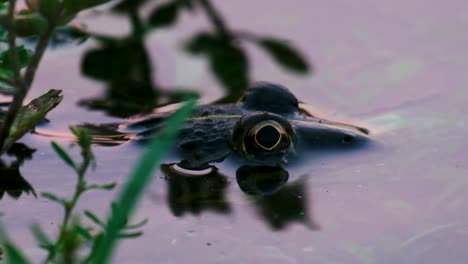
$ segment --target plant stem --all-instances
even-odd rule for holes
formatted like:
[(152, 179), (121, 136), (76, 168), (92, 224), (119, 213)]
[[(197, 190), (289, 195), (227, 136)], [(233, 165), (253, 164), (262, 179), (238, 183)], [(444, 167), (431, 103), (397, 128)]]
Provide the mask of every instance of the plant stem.
[(34, 53), (29, 64), (28, 64), (24, 78), (20, 76), (16, 54), (15, 33), (15, 29), (13, 21), (14, 19), (14, 7), (16, 0), (10, 0), (10, 3), (8, 16), (9, 26), (8, 30), (9, 48), (10, 49), (16, 86), (18, 90), (15, 94), (12, 102), (9, 108), (0, 131), (0, 156), (7, 149), (3, 149), (6, 140), (10, 132), (11, 127), (14, 122), (33, 81), (39, 64), (47, 47), (47, 45), (55, 28), (55, 25), (49, 23), (47, 29), (40, 37)]
[[(81, 196), (86, 190), (86, 184), (84, 180), (84, 177), (90, 165), (92, 157), (90, 156), (88, 152), (83, 152), (83, 163), (80, 167), (75, 170), (78, 175), (78, 181), (75, 187), (75, 191), (71, 200), (67, 201), (64, 207), (64, 216), (62, 222), (60, 226), (60, 232), (57, 241), (55, 242), (55, 246), (61, 245), (65, 236), (69, 223), (71, 219), (72, 213), (75, 208), (78, 201)], [(48, 263), (52, 261), (56, 255), (56, 250), (50, 251), (43, 263)]]
[(9, 0), (9, 4), (7, 20), (8, 28), (8, 40), (9, 50), (14, 78), (14, 82), (17, 89), (24, 90), (24, 84), (21, 79), (18, 61), (16, 49), (16, 28), (14, 22), (14, 12), (16, 4), (16, 0)]
[(223, 20), (220, 15), (210, 1), (211, 0), (199, 0), (199, 2), (203, 8), (206, 14), (220, 35), (224, 38), (229, 39), (233, 39), (232, 33), (231, 33)]

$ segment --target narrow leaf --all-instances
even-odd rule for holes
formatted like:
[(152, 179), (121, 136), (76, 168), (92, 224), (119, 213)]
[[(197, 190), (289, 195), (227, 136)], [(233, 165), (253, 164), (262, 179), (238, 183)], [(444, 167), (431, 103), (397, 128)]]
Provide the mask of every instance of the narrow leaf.
[(141, 158), (132, 171), (131, 175), (118, 196), (116, 209), (107, 222), (106, 228), (102, 238), (99, 242), (93, 249), (91, 253), (93, 263), (105, 264), (110, 262), (110, 257), (115, 247), (119, 234), (123, 227), (121, 224), (123, 219), (125, 219), (132, 214), (136, 207), (138, 202), (141, 198), (144, 190), (147, 186), (152, 177), (154, 171), (160, 164), (164, 156), (170, 148), (175, 137), (185, 120), (190, 114), (196, 102), (195, 100), (190, 100), (170, 117), (165, 126), (159, 134), (150, 144)]
[(78, 168), (73, 160), (63, 148), (55, 142), (52, 142), (51, 145), (54, 150), (64, 162), (72, 168), (76, 170)]
[(93, 240), (93, 236), (90, 232), (89, 228), (86, 228), (79, 225), (76, 225), (75, 228), (77, 233), (87, 240), (89, 241)]
[(130, 225), (127, 225), (123, 228), (127, 230), (133, 229), (136, 229), (142, 227), (146, 224), (147, 224), (148, 220), (149, 219), (145, 219), (143, 220), (138, 223)]
[(56, 202), (64, 206), (65, 206), (67, 202), (66, 201), (65, 199), (60, 198), (53, 194), (48, 192), (44, 192), (40, 195), (45, 198), (54, 202)]
[(84, 212), (85, 216), (89, 218), (91, 221), (100, 226), (103, 227), (105, 226), (104, 222), (103, 222), (93, 213), (91, 211), (85, 210)]
[(117, 184), (116, 182), (111, 182), (113, 183), (103, 184), (93, 184), (86, 186), (86, 189), (89, 190), (97, 189), (104, 190), (110, 190), (114, 189)]
[(48, 249), (52, 247), (52, 243), (51, 241), (38, 224), (36, 224), (31, 227), (31, 230), (38, 243), (40, 247)]
[(143, 235), (143, 232), (135, 232), (131, 233), (120, 233), (118, 236), (119, 239), (123, 239), (134, 238), (141, 237), (139, 236)]

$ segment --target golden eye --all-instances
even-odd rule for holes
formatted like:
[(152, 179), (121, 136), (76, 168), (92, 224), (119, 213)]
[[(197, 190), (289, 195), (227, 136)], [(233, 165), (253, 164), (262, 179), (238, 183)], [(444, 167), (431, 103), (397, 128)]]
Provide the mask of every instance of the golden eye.
[(263, 122), (255, 127), (251, 130), (254, 135), (255, 143), (260, 147), (266, 150), (271, 150), (275, 148), (281, 141), (282, 136), (281, 130), (284, 130), (277, 122), (273, 121), (266, 121), (268, 122)]
[(284, 150), (289, 148), (290, 142), (288, 134), (282, 125), (277, 122), (273, 120), (267, 120), (258, 123), (251, 128), (246, 135), (244, 139), (244, 144), (246, 149), (251, 150), (248, 152), (267, 152), (277, 150)]
[(288, 120), (276, 114), (264, 112), (253, 112), (242, 116), (233, 129), (231, 140), (231, 147), (236, 151), (244, 155), (247, 159), (261, 163), (268, 164), (276, 164), (280, 161), (283, 161), (285, 156), (293, 149), (296, 138), (294, 130)]

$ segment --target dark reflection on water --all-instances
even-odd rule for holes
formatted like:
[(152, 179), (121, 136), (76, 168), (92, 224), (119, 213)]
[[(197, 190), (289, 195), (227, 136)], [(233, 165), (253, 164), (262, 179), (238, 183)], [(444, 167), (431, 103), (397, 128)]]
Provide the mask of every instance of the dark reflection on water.
[[(261, 219), (274, 230), (278, 231), (287, 227), (289, 223), (297, 222), (301, 223), (312, 229), (318, 229), (318, 225), (312, 219), (309, 210), (309, 202), (305, 182), (301, 179), (288, 184), (289, 174), (286, 170), (279, 166), (241, 166), (236, 173), (236, 180), (240, 188), (248, 197)], [(231, 207), (226, 197), (226, 193), (229, 181), (227, 176), (221, 174), (217, 168), (213, 167), (206, 174), (198, 175), (189, 175), (187, 170), (179, 171), (171, 164), (165, 164), (160, 167), (168, 184), (167, 204), (173, 214), (180, 217), (190, 213), (198, 216), (205, 211), (211, 211), (223, 214), (231, 214)]]
[(239, 186), (242, 191), (247, 194), (252, 195), (269, 195), (274, 193), (280, 189), (287, 182), (289, 178), (289, 173), (280, 166), (269, 167), (271, 166), (241, 166), (236, 172), (236, 179)]
[(22, 176), (19, 170), (19, 168), (25, 160), (31, 159), (33, 154), (36, 151), (21, 143), (16, 143), (8, 150), (7, 155), (13, 158), (12, 161), (8, 162), (0, 158), (0, 199), (2, 199), (5, 193), (13, 198), (18, 199), (23, 193), (30, 194), (30, 193), (36, 197), (36, 194), (33, 188)]
[(242, 166), (237, 170), (236, 175), (237, 182), (241, 190), (249, 196), (259, 216), (274, 230), (282, 230), (289, 224), (293, 222), (299, 222), (307, 226), (312, 229), (318, 229), (318, 225), (313, 221), (309, 214), (308, 203), (310, 202), (307, 196), (305, 182), (301, 179), (287, 184), (289, 173), (280, 166), (271, 167), (265, 166)]
[(164, 174), (167, 180), (168, 188), (168, 195), (167, 199), (168, 205), (172, 213), (176, 216), (182, 216), (187, 213), (191, 213), (195, 215), (199, 215), (204, 211), (213, 211), (218, 213), (227, 214), (231, 211), (230, 206), (225, 194), (228, 183), (227, 177), (223, 175), (214, 167), (208, 174), (202, 175), (187, 175), (179, 172), (173, 169), (171, 164), (165, 164), (161, 166), (161, 170)]

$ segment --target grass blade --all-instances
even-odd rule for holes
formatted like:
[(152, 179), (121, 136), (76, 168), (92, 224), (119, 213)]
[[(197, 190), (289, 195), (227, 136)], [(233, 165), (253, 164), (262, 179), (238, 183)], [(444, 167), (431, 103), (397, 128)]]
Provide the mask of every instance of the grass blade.
[(195, 100), (190, 100), (180, 109), (173, 114), (169, 119), (165, 127), (151, 143), (133, 170), (128, 180), (119, 195), (116, 202), (116, 208), (110, 216), (107, 222), (106, 228), (101, 240), (93, 249), (91, 253), (91, 259), (92, 263), (97, 263), (102, 264), (110, 262), (110, 257), (115, 247), (117, 238), (119, 238), (120, 232), (124, 227), (124, 223), (128, 216), (131, 216), (146, 187), (151, 179), (154, 171), (160, 164), (164, 156), (169, 150), (176, 135), (179, 129), (190, 114), (196, 102)]
[(75, 170), (77, 169), (75, 162), (73, 160), (63, 148), (55, 142), (53, 142), (51, 143), (52, 147), (59, 157), (68, 165)]

